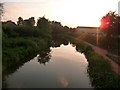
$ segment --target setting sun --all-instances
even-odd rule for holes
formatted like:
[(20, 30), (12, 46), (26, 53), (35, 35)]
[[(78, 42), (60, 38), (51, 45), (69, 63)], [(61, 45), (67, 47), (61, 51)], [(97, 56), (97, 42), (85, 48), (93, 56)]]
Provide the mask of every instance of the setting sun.
[[(62, 25), (66, 25), (70, 27), (85, 26), (93, 26), (97, 27), (100, 26), (100, 20), (102, 17), (104, 15), (111, 10), (116, 11), (117, 13), (118, 0), (38, 0), (26, 0), (26, 2), (22, 0), (14, 1), (16, 0), (4, 0), (5, 3), (4, 4), (5, 11), (4, 15), (3, 20), (6, 20), (4, 21), (11, 19), (14, 21), (16, 21), (20, 14), (22, 16), (20, 17), (27, 18), (33, 16), (37, 19), (37, 18), (46, 15), (44, 16), (50, 20), (53, 20), (58, 21), (62, 23)], [(14, 2), (9, 2), (12, 1)], [(23, 12), (18, 12), (21, 11)], [(16, 9), (13, 9), (14, 8)]]
[(0, 66), (1, 74), (0, 89), (11, 88), (18, 88), (22, 89), (27, 88), (85, 88), (97, 89), (95, 88), (120, 88), (120, 60), (117, 59), (120, 58), (120, 51), (119, 44), (118, 40), (120, 40), (120, 12), (118, 12), (120, 8), (120, 0), (2, 0), (0, 3), (0, 34), (1, 38), (0, 42), (1, 44), (0, 51)]

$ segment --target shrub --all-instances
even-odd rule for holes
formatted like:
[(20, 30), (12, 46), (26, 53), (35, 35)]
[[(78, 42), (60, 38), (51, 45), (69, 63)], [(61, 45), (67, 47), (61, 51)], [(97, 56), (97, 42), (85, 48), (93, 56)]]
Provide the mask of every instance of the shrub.
[(109, 62), (105, 59), (104, 58), (103, 56), (99, 55), (93, 51), (93, 50), (90, 46), (86, 45), (82, 42), (79, 42), (76, 47), (77, 47), (78, 50), (85, 50), (85, 52), (84, 52), (86, 57), (88, 61), (88, 72), (90, 77), (90, 81), (91, 81), (93, 87), (98, 88), (120, 88), (120, 76), (113, 71)]

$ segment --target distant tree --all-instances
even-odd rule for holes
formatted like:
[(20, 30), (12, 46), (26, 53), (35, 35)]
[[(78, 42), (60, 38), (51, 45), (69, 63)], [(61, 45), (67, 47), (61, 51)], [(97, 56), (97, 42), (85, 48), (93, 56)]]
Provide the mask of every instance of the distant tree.
[(19, 17), (17, 23), (17, 25), (23, 25), (23, 18), (21, 17)]
[(49, 20), (47, 19), (43, 16), (44, 17), (39, 18), (37, 22), (37, 26), (38, 28), (46, 33), (51, 33), (51, 26)]
[(30, 17), (32, 18), (26, 19), (23, 21), (23, 25), (31, 27), (35, 25), (35, 22), (34, 17)]
[(29, 20), (27, 19), (26, 18), (23, 22), (23, 25), (26, 26), (31, 27), (31, 24)]
[(37, 22), (37, 28), (38, 28), (40, 33), (42, 33), (42, 35), (40, 36), (45, 37), (50, 40), (51, 38), (52, 40), (52, 35), (51, 34), (52, 32), (51, 25), (50, 21), (43, 16), (44, 17), (40, 17)]
[(118, 16), (119, 18), (118, 14), (114, 14), (116, 13), (111, 11), (109, 12), (104, 16), (103, 16), (101, 20), (101, 24), (100, 28), (104, 30), (101, 30), (108, 36), (115, 36), (119, 34), (118, 31), (118, 24), (119, 20)]
[(60, 22), (52, 21), (51, 24), (52, 32), (52, 36), (54, 40), (58, 40), (59, 39), (60, 41), (59, 37), (60, 39), (62, 34), (63, 36), (62, 30), (63, 28)]
[(41, 29), (43, 30), (44, 29), (48, 29), (49, 23), (48, 19), (47, 19), (43, 16), (42, 18), (40, 17), (37, 22), (37, 26)]
[(17, 36), (17, 33), (13, 30), (15, 29), (17, 25), (13, 22), (10, 20), (11, 21), (3, 22), (2, 23), (2, 27), (3, 33), (7, 35), (8, 36), (12, 36), (13, 37)]
[(114, 12), (111, 11), (109, 12), (104, 16), (103, 16), (101, 20), (101, 24), (100, 28), (102, 29), (102, 33), (103, 31), (106, 35), (106, 42), (107, 48), (108, 50), (112, 48), (113, 48), (113, 43), (111, 42), (113, 38), (116, 38), (117, 39), (120, 34), (120, 17), (118, 16), (119, 15)]
[(5, 23), (10, 26), (11, 27), (12, 27), (16, 26), (15, 22), (14, 22), (10, 20)]
[(19, 17), (17, 23), (17, 25), (21, 25), (28, 26), (30, 27), (35, 25), (35, 22), (34, 17), (32, 17), (28, 19), (23, 20), (23, 18), (21, 17)]
[(32, 27), (33, 25), (34, 27), (35, 23), (34, 17), (30, 17), (32, 18), (29, 18), (29, 21)]

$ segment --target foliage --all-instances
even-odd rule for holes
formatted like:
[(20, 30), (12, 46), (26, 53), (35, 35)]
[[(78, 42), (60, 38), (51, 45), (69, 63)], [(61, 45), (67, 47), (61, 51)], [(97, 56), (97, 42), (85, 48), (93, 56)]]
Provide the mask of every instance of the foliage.
[(73, 30), (66, 26), (62, 26), (60, 22), (53, 21), (51, 22), (52, 34), (52, 39), (55, 40), (59, 41), (59, 40), (63, 41), (61, 40), (66, 41), (70, 41), (73, 36), (75, 32), (75, 30)]
[[(2, 34), (3, 32), (2, 39), (2, 43), (3, 49), (2, 47), (3, 63), (3, 74), (8, 74), (12, 73), (22, 65), (26, 62), (33, 58), (34, 57), (39, 53), (42, 58), (39, 59), (39, 62), (45, 64), (50, 59), (50, 55), (49, 54), (50, 50), (49, 50), (53, 43), (57, 37), (54, 32), (56, 32), (58, 33), (60, 37), (58, 38), (60, 39), (59, 44), (62, 43), (68, 44), (68, 40), (72, 39), (71, 38), (72, 32), (68, 32), (69, 28), (67, 27), (64, 28), (62, 25), (60, 25), (61, 29), (57, 29), (60, 27), (56, 25), (56, 27), (54, 24), (54, 28), (52, 22), (48, 20), (44, 17), (38, 19), (37, 26), (34, 26), (34, 24), (35, 22), (33, 17), (30, 18), (24, 21), (22, 17), (19, 17), (18, 20), (17, 25), (12, 21), (2, 22)], [(11, 69), (13, 70), (10, 70)], [(9, 70), (11, 71), (8, 71)]]
[[(17, 25), (13, 22), (11, 21), (3, 22), (3, 27), (2, 25), (3, 31), (2, 29), (3, 35), (3, 41), (2, 46), (3, 46), (2, 50), (3, 60), (3, 74), (8, 74), (12, 73), (26, 62), (33, 58), (35, 56), (39, 53), (41, 57), (38, 61), (44, 64), (49, 61), (51, 56), (50, 57), (49, 51), (50, 53), (50, 48), (51, 46), (56, 47), (61, 45), (62, 43), (66, 45), (70, 42), (76, 45), (76, 50), (81, 52), (81, 51), (85, 54), (87, 59), (89, 63), (88, 70), (88, 72), (90, 76), (92, 84), (95, 88), (115, 87), (120, 87), (120, 82), (119, 84), (120, 79), (118, 75), (115, 75), (117, 74), (113, 72), (108, 61), (106, 60), (101, 56), (95, 53), (91, 47), (83, 43), (76, 40), (74, 35), (75, 31), (73, 28), (70, 28), (66, 26), (62, 26), (60, 22), (52, 21), (50, 21), (44, 17), (39, 18), (37, 22), (37, 26), (34, 26), (35, 22), (33, 17), (30, 18), (26, 20), (23, 20), (22, 17), (19, 17), (18, 20)], [(88, 41), (88, 39), (92, 40), (94, 38), (89, 36), (87, 39)], [(9, 69), (13, 69), (12, 70), (8, 72)]]
[[(111, 36), (116, 36), (120, 35), (120, 31), (119, 30), (120, 28), (117, 26), (120, 26), (120, 16), (119, 18), (118, 14), (114, 14), (116, 13), (111, 11), (109, 12), (104, 16), (102, 17), (101, 22), (102, 23), (101, 26), (102, 28), (102, 25), (107, 26), (108, 24), (108, 27), (103, 28), (103, 30), (102, 31), (106, 34), (110, 36), (113, 35)], [(109, 17), (109, 21), (108, 19)]]
[[(109, 50), (113, 47), (115, 46), (112, 46), (112, 43), (114, 43), (110, 41), (113, 39), (117, 39), (115, 40), (119, 41), (120, 31), (120, 16), (114, 12), (111, 11), (109, 12), (104, 16), (102, 17), (101, 22), (101, 26), (100, 26), (102, 33), (103, 31), (105, 35), (106, 33), (106, 37), (105, 37), (107, 45), (107, 50)], [(119, 44), (118, 41), (117, 44)]]
[(8, 69), (14, 67), (14, 65), (19, 64), (17, 65), (24, 63), (37, 55), (37, 53), (40, 53), (38, 52), (44, 50), (44, 49), (49, 47), (46, 41), (40, 38), (10, 38), (8, 39), (4, 39), (3, 42), (3, 51), (2, 49), (3, 57), (3, 64), (2, 62), (3, 66), (3, 70), (4, 72)]
[(19, 17), (17, 23), (17, 25), (23, 25), (23, 18), (21, 17)]
[(82, 33), (78, 35), (77, 34), (76, 38), (81, 39), (89, 43), (99, 47), (107, 50), (108, 49), (108, 53), (109, 52), (113, 54), (120, 55), (120, 47), (119, 49), (120, 41), (119, 43), (120, 38), (115, 38), (113, 37), (109, 38), (110, 43), (109, 44), (110, 48), (109, 46), (109, 50), (108, 47), (108, 40), (105, 35), (98, 35), (98, 44), (97, 41), (97, 34), (90, 34), (86, 33)]
[(120, 76), (118, 75), (114, 72), (112, 70), (109, 62), (101, 56), (94, 52), (92, 48), (89, 46), (81, 42), (78, 42), (78, 46), (76, 46), (78, 50), (78, 51), (82, 49), (82, 50), (86, 51), (84, 53), (89, 63), (88, 68), (88, 72), (90, 76), (90, 79), (92, 83), (92, 87), (93, 86), (96, 88), (120, 88), (120, 81), (119, 83), (120, 79)]
[(17, 23), (17, 25), (22, 25), (26, 26), (31, 27), (35, 25), (35, 22), (34, 17), (28, 18), (30, 19), (23, 20), (23, 18), (21, 17), (19, 17)]

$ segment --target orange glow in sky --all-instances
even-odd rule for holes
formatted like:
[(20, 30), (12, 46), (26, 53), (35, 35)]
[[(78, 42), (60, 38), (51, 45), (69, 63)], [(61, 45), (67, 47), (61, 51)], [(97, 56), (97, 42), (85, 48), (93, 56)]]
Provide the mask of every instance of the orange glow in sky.
[(104, 29), (109, 27), (110, 25), (110, 17), (109, 16), (105, 16), (107, 17), (103, 17), (101, 20), (101, 23), (100, 28)]
[[(3, 18), (3, 20), (11, 20), (16, 22), (18, 17), (20, 16), (24, 18), (22, 19), (26, 19), (33, 16), (34, 17), (35, 17), (37, 21), (38, 16), (39, 17), (41, 17), (45, 15), (45, 17), (52, 21), (53, 20), (57, 21), (62, 23), (62, 25), (66, 25), (70, 27), (85, 26), (100, 26), (100, 20), (102, 17), (103, 16), (110, 11), (116, 11), (117, 13), (118, 5), (118, 1), (120, 0), (38, 0), (29, 0), (29, 1), (33, 1), (31, 2), (27, 2), (28, 1), (28, 0), (24, 0), (25, 2), (22, 2), (23, 1), (23, 0), (21, 0), (21, 2), (13, 2), (9, 2), (12, 1), (12, 0), (4, 0), (4, 8), (5, 12)], [(16, 0), (13, 0), (14, 1)]]

